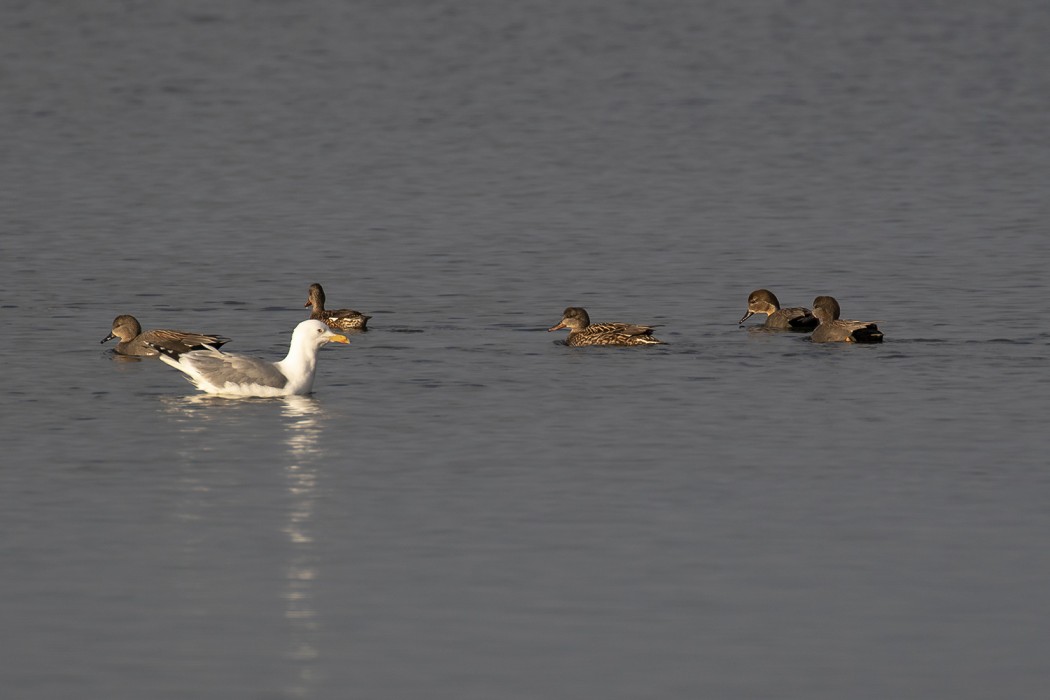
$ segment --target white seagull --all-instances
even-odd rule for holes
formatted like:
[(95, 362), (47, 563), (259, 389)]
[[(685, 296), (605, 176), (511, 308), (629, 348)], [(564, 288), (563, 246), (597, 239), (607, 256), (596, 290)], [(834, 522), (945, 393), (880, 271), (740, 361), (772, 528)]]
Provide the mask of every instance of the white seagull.
[(186, 374), (189, 381), (199, 389), (210, 394), (232, 397), (268, 397), (302, 395), (311, 393), (316, 370), (317, 354), (321, 347), (329, 342), (350, 343), (346, 336), (332, 333), (323, 322), (315, 320), (307, 320), (298, 324), (293, 332), (288, 355), (277, 363), (243, 355), (224, 353), (212, 347), (183, 352), (160, 346), (154, 346), (160, 353), (161, 360)]

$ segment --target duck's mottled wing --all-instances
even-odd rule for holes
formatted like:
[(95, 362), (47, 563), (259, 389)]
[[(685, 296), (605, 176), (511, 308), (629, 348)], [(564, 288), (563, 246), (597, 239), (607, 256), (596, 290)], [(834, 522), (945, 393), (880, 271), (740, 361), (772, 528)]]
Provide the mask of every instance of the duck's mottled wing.
[(312, 318), (323, 321), (327, 325), (332, 328), (338, 330), (348, 330), (365, 328), (370, 316), (351, 309), (341, 309), (332, 311), (324, 311), (320, 315), (312, 314)]
[(221, 387), (228, 383), (237, 384), (250, 384), (281, 389), (287, 384), (287, 378), (278, 369), (274, 363), (255, 358), (206, 350), (189, 353), (182, 356), (181, 361), (189, 364), (205, 379), (215, 385)]
[(651, 335), (655, 327), (620, 323), (599, 323), (592, 324), (582, 331), (571, 334), (567, 342), (571, 345), (637, 345), (660, 344), (663, 343)]
[(207, 345), (216, 348), (220, 347), (230, 340), (222, 336), (193, 333), (175, 330), (158, 329), (149, 331), (143, 334), (145, 342), (154, 346), (161, 346), (179, 353), (200, 349)]
[(653, 331), (655, 327), (621, 323), (599, 323), (588, 326), (586, 331), (590, 332), (592, 331), (596, 334), (611, 334), (627, 336), (650, 335)]

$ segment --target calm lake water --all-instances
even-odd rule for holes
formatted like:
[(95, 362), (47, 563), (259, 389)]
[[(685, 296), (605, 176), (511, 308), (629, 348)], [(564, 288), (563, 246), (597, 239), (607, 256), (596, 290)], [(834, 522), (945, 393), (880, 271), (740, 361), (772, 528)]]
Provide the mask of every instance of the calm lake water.
[[(5, 698), (450, 698), (827, 698), (1043, 698), (1050, 683), (1049, 328), (1037, 313), (1050, 294), (1047, 184), (1050, 180), (1050, 4), (1034, 1), (929, 3), (544, 1), (507, 3), (214, 0), (163, 4), (97, 0), (0, 5), (0, 291), (3, 457), (0, 473), (0, 687)], [(229, 351), (281, 358), (313, 281), (324, 284), (330, 303), (372, 313), (372, 331), (321, 352), (315, 395), (293, 400), (209, 400), (160, 361), (121, 360), (100, 344), (116, 314), (133, 313), (145, 326), (227, 334)], [(833, 293), (847, 317), (880, 322), (883, 346), (828, 346), (737, 325), (750, 290), (768, 286), (789, 306)], [(570, 348), (546, 330), (568, 305), (586, 306), (594, 320), (660, 324), (666, 347)]]

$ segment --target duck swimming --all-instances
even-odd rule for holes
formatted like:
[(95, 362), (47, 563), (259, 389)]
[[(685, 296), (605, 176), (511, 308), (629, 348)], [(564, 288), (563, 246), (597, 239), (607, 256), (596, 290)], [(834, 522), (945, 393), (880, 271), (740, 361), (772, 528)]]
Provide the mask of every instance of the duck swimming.
[(819, 324), (813, 332), (811, 339), (815, 342), (836, 342), (879, 343), (883, 342), (883, 335), (874, 322), (867, 322), (852, 320), (840, 320), (840, 306), (835, 298), (828, 296), (818, 296), (813, 303), (813, 315), (818, 319)]
[(322, 287), (319, 283), (313, 283), (309, 289), (309, 297), (304, 306), (308, 307), (312, 306), (311, 319), (319, 320), (335, 330), (367, 330), (366, 323), (372, 317), (351, 309), (325, 310), (326, 297)]
[(194, 333), (177, 330), (159, 329), (143, 331), (139, 322), (133, 315), (118, 315), (113, 321), (110, 334), (103, 338), (101, 344), (116, 338), (120, 339), (114, 351), (119, 355), (155, 357), (159, 355), (158, 347), (169, 349), (176, 352), (186, 352), (191, 350), (202, 349), (206, 346), (219, 348), (230, 340), (222, 336)]
[(771, 329), (790, 330), (808, 332), (817, 327), (818, 322), (809, 309), (802, 307), (795, 307), (781, 308), (778, 299), (771, 291), (764, 289), (759, 289), (752, 291), (748, 298), (747, 313), (739, 320), (740, 325), (754, 314), (767, 314), (763, 327)]
[(569, 334), (565, 342), (571, 346), (605, 345), (610, 346), (630, 346), (664, 344), (663, 342), (652, 336), (653, 327), (622, 323), (601, 323), (591, 324), (588, 313), (582, 307), (569, 307), (564, 310), (562, 321), (547, 330), (549, 332), (568, 327)]

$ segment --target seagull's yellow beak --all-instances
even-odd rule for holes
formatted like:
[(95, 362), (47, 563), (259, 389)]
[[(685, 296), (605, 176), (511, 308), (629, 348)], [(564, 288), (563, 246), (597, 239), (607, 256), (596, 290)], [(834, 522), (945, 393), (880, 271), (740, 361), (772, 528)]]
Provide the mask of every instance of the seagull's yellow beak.
[(346, 344), (349, 344), (349, 340), (346, 336), (339, 334), (333, 334), (329, 339), (330, 342), (334, 342)]

